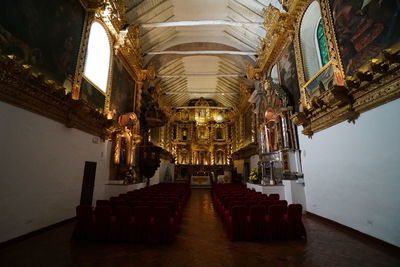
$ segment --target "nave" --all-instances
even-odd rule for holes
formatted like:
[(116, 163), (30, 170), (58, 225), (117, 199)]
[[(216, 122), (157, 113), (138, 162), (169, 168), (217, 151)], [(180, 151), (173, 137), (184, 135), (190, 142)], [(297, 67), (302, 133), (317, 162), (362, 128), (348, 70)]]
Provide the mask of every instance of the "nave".
[(305, 214), (303, 220), (307, 233), (307, 240), (259, 242), (231, 242), (227, 237), (221, 221), (213, 207), (210, 190), (206, 189), (194, 189), (183, 214), (183, 221), (175, 241), (169, 245), (147, 245), (116, 243), (96, 243), (71, 241), (71, 235), (76, 221), (69, 221), (46, 232), (35, 234), (25, 239), (4, 244), (0, 248), (0, 266), (158, 266), (309, 266), (400, 266), (400, 255), (398, 250), (371, 239), (352, 230), (347, 229), (317, 217)]

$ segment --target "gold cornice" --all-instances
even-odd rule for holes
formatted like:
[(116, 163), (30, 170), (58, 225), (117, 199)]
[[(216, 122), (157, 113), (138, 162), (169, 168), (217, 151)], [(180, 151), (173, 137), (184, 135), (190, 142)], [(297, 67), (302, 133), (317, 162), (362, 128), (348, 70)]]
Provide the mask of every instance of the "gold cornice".
[[(358, 77), (351, 77), (355, 84), (359, 84), (359, 87), (350, 91), (346, 88), (340, 89), (338, 95), (335, 95), (335, 88), (329, 91), (333, 100), (332, 103), (328, 103), (328, 94), (321, 95), (319, 99), (327, 105), (317, 108), (306, 109), (302, 112), (294, 114), (291, 119), (295, 124), (304, 126), (303, 134), (311, 136), (315, 133), (325, 129), (343, 121), (354, 122), (358, 118), (360, 113), (370, 110), (400, 97), (400, 64), (396, 63), (391, 65), (390, 69), (385, 73), (370, 72), (374, 80), (361, 82)], [(345, 90), (347, 91), (340, 96), (340, 90)]]
[(264, 26), (266, 30), (266, 38), (260, 38), (260, 43), (257, 49), (257, 53), (258, 57), (257, 62), (258, 67), (254, 67), (249, 64), (247, 66), (247, 75), (249, 79), (255, 79), (256, 75), (254, 74), (263, 72), (269, 69), (274, 63), (286, 45), (288, 40), (293, 39), (296, 22), (303, 7), (307, 4), (308, 0), (292, 0), (288, 1), (283, 1), (284, 6), (289, 10), (286, 12), (282, 12), (272, 5), (267, 6), (264, 10)]
[(73, 100), (70, 94), (65, 94), (65, 89), (59, 86), (53, 81), (45, 79), (44, 75), (40, 74), (32, 74), (30, 65), (18, 65), (15, 56), (6, 56), (0, 55), (0, 100), (41, 115), (61, 123), (68, 127), (72, 127), (100, 137), (106, 139), (110, 137), (115, 122), (109, 119), (100, 111), (90, 106), (85, 102), (81, 100)]
[(91, 11), (95, 11), (100, 8), (104, 6), (105, 4), (105, 0), (79, 0), (81, 4), (86, 10), (90, 12)]

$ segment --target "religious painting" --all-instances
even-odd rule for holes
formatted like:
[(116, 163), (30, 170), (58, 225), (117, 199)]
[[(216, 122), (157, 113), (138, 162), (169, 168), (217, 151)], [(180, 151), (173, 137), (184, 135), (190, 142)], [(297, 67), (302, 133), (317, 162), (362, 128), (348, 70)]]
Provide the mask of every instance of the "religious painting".
[(285, 49), (282, 54), (279, 60), (278, 64), (280, 76), (281, 84), (282, 87), (288, 96), (290, 106), (294, 106), (295, 111), (298, 112), (299, 110), (299, 106), (300, 94), (298, 80), (296, 65), (294, 47), (292, 41)]
[(13, 54), (17, 56), (21, 63), (32, 65), (33, 71), (43, 73), (47, 79), (53, 79), (61, 85), (67, 84), (71, 85), (75, 71), (83, 28), (85, 15), (85, 11), (78, 0), (43, 0), (39, 1), (31, 0), (4, 0), (1, 2), (0, 15), (0, 49), (2, 54)]
[(201, 140), (207, 140), (208, 138), (208, 127), (203, 125), (197, 127), (197, 138)]
[(324, 69), (321, 73), (307, 84), (305, 86), (305, 93), (308, 99), (310, 99), (314, 96), (317, 96), (323, 93), (333, 87), (334, 81), (334, 74), (333, 67), (330, 63), (330, 65)]
[(360, 67), (370, 59), (378, 55), (382, 50), (400, 42), (400, 1), (396, 0), (329, 0), (331, 7), (333, 20), (344, 71), (346, 75), (352, 75), (356, 69)]
[(115, 114), (118, 116), (125, 113), (133, 112), (134, 90), (134, 81), (130, 75), (126, 70), (118, 58), (115, 57), (113, 63), (112, 82), (110, 100), (110, 110), (115, 111)]
[(90, 82), (83, 78), (82, 81), (80, 91), (80, 99), (84, 100), (85, 101), (90, 105), (94, 107), (94, 108), (103, 109), (105, 104), (106, 96), (91, 84)]

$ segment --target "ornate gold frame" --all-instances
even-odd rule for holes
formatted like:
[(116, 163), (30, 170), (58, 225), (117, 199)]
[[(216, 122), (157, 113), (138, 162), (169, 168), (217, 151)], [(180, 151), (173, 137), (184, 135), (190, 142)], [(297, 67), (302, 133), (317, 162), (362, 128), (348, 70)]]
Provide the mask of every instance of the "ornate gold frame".
[[(155, 68), (150, 64), (148, 69), (142, 69), (143, 59), (139, 37), (139, 25), (126, 25), (126, 0), (80, 0), (82, 4), (87, 11), (78, 59), (76, 73), (73, 86), (74, 90), (73, 96), (74, 100), (79, 98), (79, 90), (81, 82), (84, 62), (90, 30), (90, 27), (94, 20), (100, 21), (106, 29), (109, 36), (110, 44), (114, 51), (114, 55), (119, 57), (124, 64), (128, 71), (132, 76), (135, 81), (134, 105), (136, 114), (140, 113), (142, 87), (145, 80), (151, 80), (155, 79)], [(109, 111), (111, 89), (106, 95), (105, 111), (106, 115)], [(112, 58), (110, 62), (109, 79), (109, 87), (111, 88), (112, 68)]]
[(104, 92), (99, 88), (87, 77), (83, 73), (84, 66), (85, 62), (85, 57), (79, 60), (83, 61), (78, 63), (82, 67), (80, 74), (79, 83), (75, 84), (73, 88), (77, 88), (78, 92), (77, 93), (79, 98), (79, 94), (81, 83), (83, 78), (87, 81), (97, 90), (102, 94), (105, 95), (104, 111), (105, 115), (109, 113), (110, 102), (110, 98), (112, 87), (112, 82), (113, 60), (113, 44), (114, 42), (113, 37), (104, 21), (94, 16), (87, 16), (88, 21), (85, 21), (85, 27), (84, 32), (87, 33), (84, 45), (85, 49), (84, 55), (86, 55), (87, 47), (90, 34), (90, 30), (92, 25), (96, 22), (102, 25), (107, 35), (109, 43), (110, 53), (109, 63), (108, 70), (108, 74), (106, 92)]
[(357, 70), (355, 77), (345, 77), (338, 46), (330, 8), (328, 0), (317, 0), (320, 4), (322, 17), (329, 56), (333, 69), (335, 82), (333, 88), (316, 97), (308, 100), (304, 91), (307, 84), (305, 80), (303, 64), (301, 53), (299, 36), (300, 26), (304, 13), (313, 0), (283, 0), (286, 12), (282, 12), (271, 6), (267, 7), (264, 12), (265, 26), (267, 33), (267, 38), (260, 40), (260, 45), (258, 49), (258, 67), (254, 67), (248, 64), (247, 69), (248, 78), (254, 79), (264, 71), (269, 70), (277, 60), (278, 56), (284, 48), (287, 41), (293, 38), (295, 51), (296, 63), (300, 88), (302, 109), (299, 113), (294, 114), (291, 118), (295, 124), (303, 126), (303, 134), (310, 136), (317, 132), (344, 121), (354, 122), (358, 117), (360, 113), (368, 110), (400, 97), (400, 59), (400, 44), (383, 51), (381, 55), (371, 60)]

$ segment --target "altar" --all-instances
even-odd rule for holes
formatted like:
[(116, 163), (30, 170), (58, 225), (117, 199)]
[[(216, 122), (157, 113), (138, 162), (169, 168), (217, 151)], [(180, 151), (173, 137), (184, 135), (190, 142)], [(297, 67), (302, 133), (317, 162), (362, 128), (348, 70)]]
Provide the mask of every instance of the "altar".
[(191, 185), (211, 185), (211, 181), (210, 176), (206, 175), (208, 176), (191, 176)]

